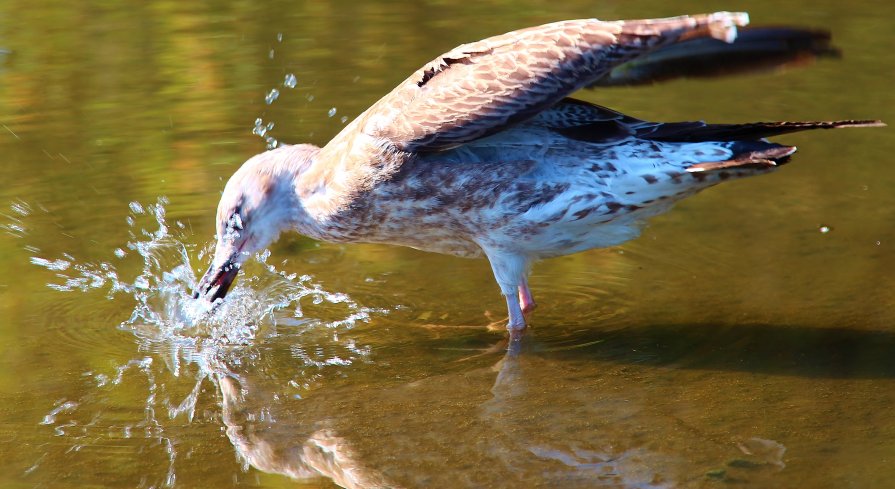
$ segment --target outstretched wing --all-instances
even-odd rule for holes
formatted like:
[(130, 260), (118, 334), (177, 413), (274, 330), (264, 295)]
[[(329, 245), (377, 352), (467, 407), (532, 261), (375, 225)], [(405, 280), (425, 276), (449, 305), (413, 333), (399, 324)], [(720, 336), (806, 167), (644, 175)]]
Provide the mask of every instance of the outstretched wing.
[(331, 142), (333, 146), (343, 147), (359, 134), (369, 136), (380, 144), (387, 144), (397, 150), (411, 153), (444, 150), (495, 133), (509, 125), (532, 117), (572, 92), (592, 83), (616, 66), (651, 50), (680, 40), (707, 35), (728, 41), (734, 40), (737, 27), (749, 22), (746, 13), (719, 13), (659, 19), (605, 22), (594, 19), (564, 21), (516, 31), (458, 47), (426, 65), (377, 102)]

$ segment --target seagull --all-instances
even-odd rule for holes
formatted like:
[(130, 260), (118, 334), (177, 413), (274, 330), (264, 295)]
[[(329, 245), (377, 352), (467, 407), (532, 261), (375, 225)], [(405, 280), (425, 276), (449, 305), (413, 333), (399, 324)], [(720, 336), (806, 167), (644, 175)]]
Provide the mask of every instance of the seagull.
[(354, 120), (322, 148), (308, 144), (284, 145), (248, 159), (226, 183), (217, 211), (215, 253), (193, 296), (214, 302), (225, 297), (245, 259), (270, 245), (283, 231), (295, 231), (316, 240), (339, 243), (359, 242), (392, 244), (463, 257), (486, 257), (509, 310), (507, 326), (511, 343), (520, 341), (535, 303), (527, 279), (531, 265), (537, 260), (617, 245), (637, 237), (644, 220), (668, 210), (677, 201), (726, 180), (768, 173), (789, 160), (797, 148), (766, 141), (767, 137), (803, 130), (885, 125), (875, 120), (709, 124), (702, 122), (657, 123), (640, 120), (600, 106), (568, 97), (575, 91), (595, 84), (621, 65), (668, 46), (699, 38), (712, 38), (730, 44), (749, 19), (746, 13), (721, 12), (660, 19), (608, 21), (593, 19), (567, 20), (519, 30), (457, 47), (422, 67)]

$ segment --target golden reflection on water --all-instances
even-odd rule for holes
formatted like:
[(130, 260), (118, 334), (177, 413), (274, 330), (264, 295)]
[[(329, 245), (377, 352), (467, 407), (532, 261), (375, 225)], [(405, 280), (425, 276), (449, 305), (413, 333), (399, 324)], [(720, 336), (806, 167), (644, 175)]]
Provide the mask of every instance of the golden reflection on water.
[[(886, 487), (892, 478), (895, 421), (892, 417), (893, 285), (893, 138), (889, 129), (787, 136), (801, 150), (794, 163), (774, 175), (712, 188), (652, 222), (640, 239), (618, 248), (551, 260), (535, 267), (532, 284), (540, 305), (522, 355), (504, 359), (499, 334), (483, 328), (505, 314), (486, 264), (381, 246), (333, 246), (292, 237), (275, 246), (268, 262), (289, 274), (308, 275), (324, 291), (341, 291), (370, 315), (349, 325), (331, 327), (357, 311), (309, 295), (256, 321), (247, 341), (218, 345), (213, 332), (162, 331), (153, 322), (127, 323), (139, 300), (101, 288), (65, 293), (46, 288), (74, 271), (38, 268), (30, 258), (62, 259), (94, 270), (107, 261), (123, 281), (135, 278), (143, 265), (135, 251), (117, 260), (114, 251), (153, 227), (127, 225), (129, 203), (168, 198), (166, 222), (194, 256), (212, 238), (214, 206), (228, 174), (265, 143), (251, 133), (256, 117), (277, 123), (271, 134), (282, 141), (322, 143), (398, 81), (436, 54), (464, 42), (525, 25), (576, 17), (628, 18), (716, 10), (703, 3), (486, 2), (379, 2), (236, 3), (210, 6), (165, 2), (112, 7), (62, 3), (37, 6), (13, 1), (0, 6), (0, 149), (6, 174), (0, 190), (0, 399), (0, 484), (5, 487), (160, 486), (261, 487), (302, 486), (560, 487)], [(830, 29), (845, 57), (788, 71), (717, 81), (683, 81), (659, 86), (583, 93), (582, 97), (647, 118), (731, 121), (800, 118), (894, 118), (891, 8), (878, 3), (745, 3), (755, 23), (808, 25)], [(288, 288), (257, 266), (242, 286), (279, 293)], [(183, 262), (174, 252), (162, 256), (157, 276)], [(299, 78), (294, 91), (281, 86), (288, 72)], [(269, 106), (263, 96), (279, 85), (281, 96)]]

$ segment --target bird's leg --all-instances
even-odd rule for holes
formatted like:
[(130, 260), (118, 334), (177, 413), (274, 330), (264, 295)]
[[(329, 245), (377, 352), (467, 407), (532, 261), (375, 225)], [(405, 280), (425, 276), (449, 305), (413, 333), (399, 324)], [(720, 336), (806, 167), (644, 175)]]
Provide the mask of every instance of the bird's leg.
[(489, 259), (497, 282), (506, 300), (509, 317), (507, 327), (510, 338), (511, 348), (514, 343), (518, 345), (518, 341), (522, 338), (526, 325), (525, 318), (520, 300), (519, 287), (524, 281), (528, 266), (527, 259), (523, 256), (504, 252), (496, 250), (492, 251), (486, 249), (485, 252)]
[(504, 294), (507, 303), (509, 319), (507, 325), (507, 329), (509, 333), (511, 342), (519, 341), (523, 337), (526, 326), (526, 320), (519, 300), (515, 293), (511, 293), (507, 294)]
[(521, 309), (524, 315), (527, 316), (537, 307), (527, 282), (527, 279), (523, 278), (518, 287), (518, 292)]

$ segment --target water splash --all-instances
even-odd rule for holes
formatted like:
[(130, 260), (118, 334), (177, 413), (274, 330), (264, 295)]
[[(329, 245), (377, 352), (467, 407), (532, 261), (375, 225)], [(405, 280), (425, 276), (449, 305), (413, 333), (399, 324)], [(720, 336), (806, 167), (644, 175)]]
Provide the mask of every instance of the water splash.
[[(272, 122), (265, 125), (261, 118), (257, 118), (253, 130), (253, 134), (257, 135), (264, 140), (268, 150), (274, 149), (279, 146), (279, 140), (268, 134), (273, 128), (274, 124)], [(277, 101), (281, 94), (280, 90), (276, 86), (266, 92), (264, 99), (266, 105), (271, 106)], [(297, 86), (298, 80), (294, 73), (287, 73), (284, 77), (282, 86), (289, 89), (293, 89)], [(275, 54), (274, 48), (270, 48), (268, 56), (273, 61)], [(283, 34), (278, 32), (276, 39), (278, 43), (282, 43), (283, 39)]]
[[(295, 377), (288, 381), (289, 390), (299, 397), (324, 380), (330, 369), (344, 376), (345, 368), (370, 356), (370, 346), (359, 345), (349, 332), (357, 325), (369, 320), (373, 314), (387, 312), (363, 307), (346, 294), (326, 291), (309, 276), (282, 271), (270, 262), (270, 253), (266, 250), (244, 266), (242, 276), (225, 300), (211, 304), (190, 296), (198, 281), (190, 261), (208, 262), (213, 242), (201, 247), (191, 243), (189, 227), (178, 221), (170, 222), (166, 215), (166, 198), (149, 205), (133, 202), (129, 206), (127, 243), (112, 249), (108, 260), (86, 263), (67, 253), (59, 257), (41, 256), (35, 247), (30, 262), (53, 273), (54, 278), (47, 286), (61, 293), (101, 292), (111, 301), (133, 301), (131, 312), (115, 327), (133, 333), (140, 355), (115, 367), (111, 372), (89, 372), (84, 375), (94, 383), (80, 399), (58, 400), (40, 422), (53, 429), (55, 434), (73, 442), (67, 453), (75, 453), (85, 446), (103, 443), (110, 429), (117, 430), (119, 438), (144, 437), (146, 442), (164, 451), (168, 461), (164, 474), (159, 474), (158, 485), (170, 487), (176, 483), (179, 437), (185, 426), (169, 420), (182, 419), (189, 425), (199, 412), (201, 392), (209, 383), (217, 388), (224, 377), (240, 377), (242, 371), (260, 362), (266, 351), (277, 346), (286, 349), (295, 360)], [(94, 434), (105, 415), (97, 393), (135, 384), (146, 386), (141, 419), (119, 426), (113, 420), (103, 434)], [(17, 202), (14, 214), (26, 218), (29, 206)], [(281, 336), (289, 339), (285, 343), (276, 339)]]
[(268, 134), (275, 126), (275, 122), (269, 122), (265, 124), (262, 118), (256, 118), (254, 127), (252, 132), (265, 140), (268, 149), (275, 149), (279, 144), (277, 140)]
[(269, 91), (265, 97), (265, 102), (267, 105), (271, 105), (279, 96), (280, 94), (279, 90), (275, 88), (274, 88)]
[[(33, 255), (30, 263), (54, 272), (57, 281), (47, 283), (48, 287), (61, 292), (104, 290), (108, 299), (117, 299), (122, 295), (133, 299), (136, 304), (129, 318), (120, 324), (121, 328), (144, 331), (150, 327), (161, 340), (170, 340), (177, 336), (198, 337), (221, 344), (248, 344), (255, 340), (261, 324), (277, 325), (280, 310), (291, 310), (290, 324), (305, 317), (300, 303), (307, 296), (315, 306), (326, 303), (341, 306), (348, 316), (328, 323), (328, 327), (352, 327), (356, 322), (369, 320), (371, 312), (381, 312), (362, 307), (345, 294), (326, 291), (309, 276), (281, 271), (269, 262), (270, 252), (264, 251), (244, 267), (244, 275), (225, 300), (213, 304), (192, 298), (192, 292), (198, 281), (191, 264), (191, 254), (203, 263), (210, 259), (213, 241), (200, 248), (190, 242), (184, 224), (178, 221), (172, 226), (167, 222), (165, 207), (169, 202), (163, 196), (156, 203), (146, 206), (134, 201), (129, 206), (130, 239), (124, 246), (113, 249), (114, 260), (82, 263), (66, 252), (60, 259)], [(127, 260), (132, 254), (142, 260), (141, 270), (129, 281), (120, 275), (116, 262)], [(147, 216), (155, 222), (156, 230), (137, 229), (140, 216)]]

